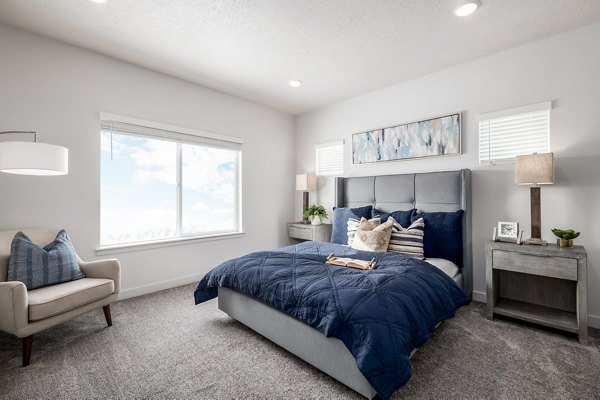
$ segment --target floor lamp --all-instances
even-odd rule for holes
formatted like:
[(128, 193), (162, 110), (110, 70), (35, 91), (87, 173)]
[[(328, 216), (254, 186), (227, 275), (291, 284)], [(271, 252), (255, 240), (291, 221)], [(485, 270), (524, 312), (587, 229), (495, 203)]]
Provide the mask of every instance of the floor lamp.
[(36, 132), (30, 131), (5, 131), (0, 134), (29, 134), (33, 135), (33, 142), (15, 141), (8, 141), (0, 142), (0, 171), (6, 173), (24, 175), (64, 175), (68, 173), (68, 149), (64, 147), (55, 145), (37, 142), (37, 136)]
[(530, 155), (517, 156), (515, 166), (515, 183), (522, 185), (530, 185), (531, 233), (531, 238), (524, 241), (525, 244), (542, 245), (547, 245), (546, 241), (541, 239), (541, 189), (539, 185), (546, 185), (554, 183), (554, 162), (553, 153), (549, 153), (539, 154), (535, 153)]

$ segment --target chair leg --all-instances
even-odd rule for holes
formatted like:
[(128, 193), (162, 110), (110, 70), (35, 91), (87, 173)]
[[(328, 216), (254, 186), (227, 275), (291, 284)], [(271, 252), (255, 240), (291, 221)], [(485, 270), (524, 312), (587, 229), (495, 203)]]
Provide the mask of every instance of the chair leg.
[(108, 328), (112, 326), (112, 320), (111, 316), (110, 305), (107, 305), (103, 307), (104, 314), (107, 324)]
[(29, 366), (31, 357), (32, 349), (32, 347), (33, 335), (31, 335), (27, 337), (24, 337), (22, 342), (23, 344), (23, 367), (25, 367)]

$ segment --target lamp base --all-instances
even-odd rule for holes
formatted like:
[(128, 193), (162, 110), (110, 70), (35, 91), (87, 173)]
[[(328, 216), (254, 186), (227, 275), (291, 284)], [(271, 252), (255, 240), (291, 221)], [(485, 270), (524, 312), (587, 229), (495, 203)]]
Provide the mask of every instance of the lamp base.
[(545, 246), (548, 244), (545, 240), (537, 238), (531, 238), (523, 241), (523, 244), (532, 245), (538, 245)]

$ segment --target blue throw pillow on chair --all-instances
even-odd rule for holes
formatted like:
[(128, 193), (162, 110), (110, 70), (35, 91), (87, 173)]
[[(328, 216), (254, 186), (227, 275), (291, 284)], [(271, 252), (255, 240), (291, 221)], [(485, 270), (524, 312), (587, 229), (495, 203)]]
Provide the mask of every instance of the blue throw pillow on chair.
[(76, 253), (65, 230), (61, 230), (54, 241), (43, 248), (34, 243), (22, 232), (18, 232), (13, 239), (11, 246), (11, 252), (8, 269), (8, 281), (18, 281), (23, 282), (28, 290), (84, 278), (85, 276), (80, 269)]
[(334, 208), (331, 243), (344, 244), (344, 245), (348, 244), (348, 220), (351, 218), (359, 220), (363, 217), (367, 219), (371, 218), (371, 212), (372, 206), (363, 206), (365, 207), (351, 208), (338, 207)]

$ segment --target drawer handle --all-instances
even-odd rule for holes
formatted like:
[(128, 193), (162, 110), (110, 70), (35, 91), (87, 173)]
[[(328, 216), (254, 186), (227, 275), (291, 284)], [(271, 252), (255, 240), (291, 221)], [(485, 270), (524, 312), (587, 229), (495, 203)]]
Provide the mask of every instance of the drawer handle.
[(516, 252), (517, 254), (529, 256), (540, 257), (551, 257), (551, 255), (545, 254), (535, 254), (523, 252)]

